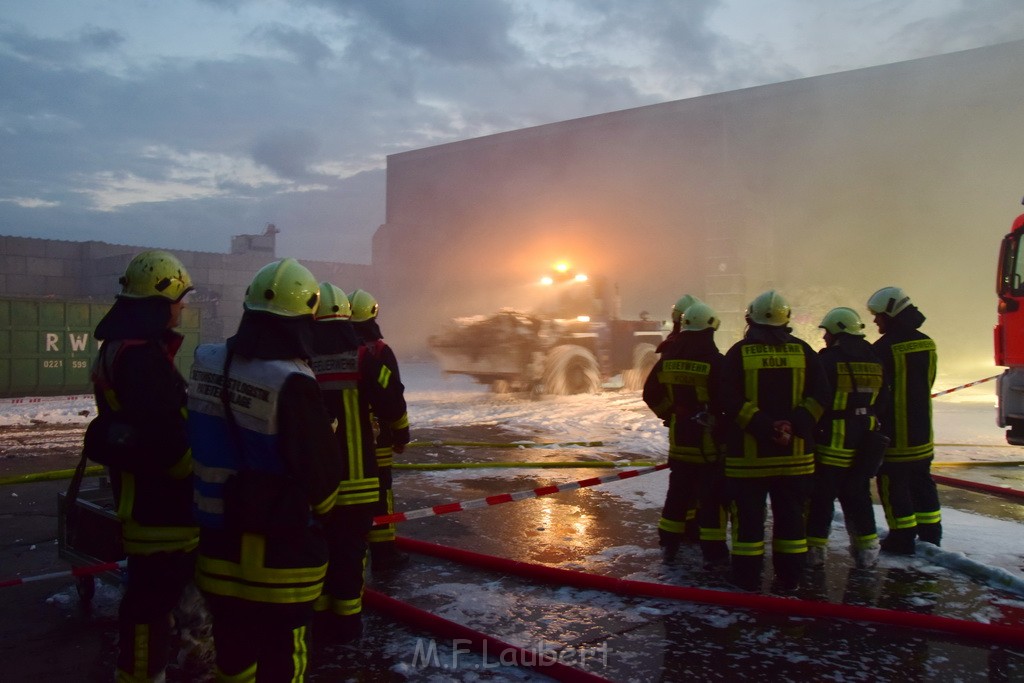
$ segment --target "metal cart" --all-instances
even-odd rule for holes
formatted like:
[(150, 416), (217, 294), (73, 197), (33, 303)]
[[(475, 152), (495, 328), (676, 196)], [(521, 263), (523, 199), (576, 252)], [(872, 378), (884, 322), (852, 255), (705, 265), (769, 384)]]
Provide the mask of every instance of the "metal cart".
[[(58, 556), (67, 560), (75, 567), (83, 567), (124, 560), (125, 556), (121, 537), (121, 525), (116, 516), (114, 498), (108, 479), (104, 476), (90, 480), (89, 485), (82, 486), (82, 478), (77, 471), (67, 492), (58, 493)], [(97, 577), (109, 583), (120, 584), (123, 578), (121, 570), (76, 576), (76, 587), (83, 609), (89, 609), (91, 601), (95, 594), (95, 582)]]

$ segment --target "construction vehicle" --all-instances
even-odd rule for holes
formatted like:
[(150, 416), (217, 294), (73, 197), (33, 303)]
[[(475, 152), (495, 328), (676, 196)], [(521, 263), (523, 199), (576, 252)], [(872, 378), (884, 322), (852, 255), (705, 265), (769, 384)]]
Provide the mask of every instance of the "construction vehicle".
[(1010, 233), (1002, 239), (997, 274), (998, 320), (994, 330), (995, 364), (1007, 368), (997, 380), (997, 425), (1007, 429), (1006, 438), (1009, 444), (1024, 445), (1024, 248), (1024, 213), (1014, 220)]
[(663, 323), (641, 314), (640, 320), (623, 320), (618, 317), (618, 295), (611, 292), (602, 278), (591, 278), (561, 263), (540, 281), (537, 308), (529, 312), (506, 308), (490, 315), (454, 319), (443, 332), (429, 337), (428, 346), (445, 373), (466, 375), (500, 393), (528, 391), (538, 394), (566, 395), (596, 392), (607, 385), (639, 390), (656, 360), (655, 349), (664, 336)]

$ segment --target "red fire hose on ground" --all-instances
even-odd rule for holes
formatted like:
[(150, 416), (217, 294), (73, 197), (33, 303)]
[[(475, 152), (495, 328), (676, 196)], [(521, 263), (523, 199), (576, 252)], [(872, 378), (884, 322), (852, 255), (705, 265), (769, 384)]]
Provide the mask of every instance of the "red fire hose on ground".
[[(504, 665), (530, 668), (555, 680), (570, 683), (608, 683), (606, 679), (584, 670), (563, 663), (564, 655), (554, 650), (539, 651), (512, 645), (497, 638), (469, 628), (370, 589), (366, 589), (363, 596), (364, 605), (385, 613), (403, 623), (452, 639), (455, 646), (465, 644), (483, 656), (483, 666), (487, 668)], [(574, 652), (572, 659), (577, 658)]]
[(407, 538), (398, 537), (398, 545), (406, 550), (549, 583), (601, 590), (621, 594), (677, 600), (751, 609), (798, 617), (829, 618), (868, 622), (922, 630), (945, 632), (955, 636), (991, 643), (1000, 643), (1017, 647), (1024, 647), (1024, 629), (1011, 626), (973, 622), (953, 618), (850, 605), (678, 586), (608, 577), (502, 558)]

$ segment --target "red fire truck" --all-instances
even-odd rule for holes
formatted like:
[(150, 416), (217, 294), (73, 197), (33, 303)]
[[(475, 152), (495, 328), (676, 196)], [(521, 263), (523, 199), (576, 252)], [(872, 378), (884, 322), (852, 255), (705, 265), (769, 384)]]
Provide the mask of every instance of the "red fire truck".
[(995, 364), (1007, 368), (997, 381), (997, 423), (1000, 427), (1007, 428), (1006, 437), (1009, 444), (1024, 445), (1024, 247), (1024, 213), (1013, 221), (1011, 232), (1002, 239), (997, 275), (998, 321), (994, 331)]

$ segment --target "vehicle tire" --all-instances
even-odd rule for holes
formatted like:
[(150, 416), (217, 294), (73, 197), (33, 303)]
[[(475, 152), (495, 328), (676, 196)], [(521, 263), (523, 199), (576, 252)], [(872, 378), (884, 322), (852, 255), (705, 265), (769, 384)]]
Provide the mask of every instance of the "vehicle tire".
[(640, 391), (657, 360), (656, 346), (648, 343), (641, 343), (634, 346), (632, 368), (623, 372), (623, 385), (625, 389), (632, 391)]
[(512, 384), (506, 379), (496, 379), (491, 382), (490, 387), (492, 393), (497, 394), (507, 394), (512, 393), (513, 389)]
[(594, 393), (600, 391), (601, 381), (597, 360), (591, 352), (582, 346), (568, 344), (553, 348), (546, 357), (542, 380), (544, 393), (552, 395), (568, 395)]

